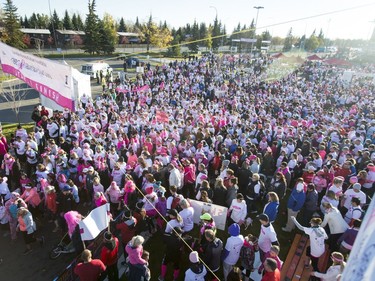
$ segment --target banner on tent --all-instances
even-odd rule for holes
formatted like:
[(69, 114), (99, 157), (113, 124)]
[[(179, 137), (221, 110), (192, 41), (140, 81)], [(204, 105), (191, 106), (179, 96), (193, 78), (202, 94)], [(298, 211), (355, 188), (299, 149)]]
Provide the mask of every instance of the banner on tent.
[(221, 230), (225, 230), (227, 216), (227, 212), (228, 208), (218, 205), (203, 202), (194, 200), (189, 200), (190, 203), (194, 210), (194, 223), (199, 224), (200, 220), (200, 216), (205, 213), (209, 213), (212, 217), (213, 218), (217, 228)]
[(108, 227), (110, 219), (110, 204), (106, 204), (96, 208), (90, 212), (90, 214), (83, 220), (79, 222), (79, 226), (80, 230), (81, 238), (83, 241), (95, 239), (99, 234), (102, 231)]
[(0, 58), (3, 71), (12, 75), (20, 79), (49, 99), (55, 102), (56, 104), (73, 110), (72, 91), (72, 79), (71, 68), (70, 66), (39, 57), (26, 53), (0, 42)]

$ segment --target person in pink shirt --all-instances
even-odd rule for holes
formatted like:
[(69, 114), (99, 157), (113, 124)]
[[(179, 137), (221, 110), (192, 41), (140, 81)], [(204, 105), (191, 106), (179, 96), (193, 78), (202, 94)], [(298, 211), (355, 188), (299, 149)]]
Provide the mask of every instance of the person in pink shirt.
[(37, 188), (32, 186), (33, 185), (27, 184), (29, 185), (25, 185), (25, 190), (21, 196), (21, 200), (22, 198), (27, 204), (30, 211), (35, 219), (38, 219), (40, 213), (39, 209), (39, 205), (41, 202), (40, 196), (39, 195), (37, 191)]
[(103, 193), (101, 192), (96, 192), (94, 195), (94, 197), (95, 207), (99, 207), (107, 203), (107, 201)]

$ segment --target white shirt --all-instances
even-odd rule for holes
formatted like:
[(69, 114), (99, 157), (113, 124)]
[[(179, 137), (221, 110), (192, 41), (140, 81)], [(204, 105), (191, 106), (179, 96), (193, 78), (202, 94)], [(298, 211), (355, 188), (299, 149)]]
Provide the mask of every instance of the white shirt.
[(194, 226), (193, 218), (194, 216), (194, 211), (193, 207), (189, 207), (185, 209), (184, 209), (181, 211), (179, 213), (183, 220), (183, 230), (184, 232), (188, 232), (192, 230)]
[(269, 252), (271, 247), (272, 243), (277, 241), (277, 235), (272, 224), (271, 224), (267, 227), (261, 224), (261, 228), (258, 243), (259, 247), (262, 251), (266, 253)]
[(25, 152), (25, 142), (21, 140), (22, 141), (15, 141), (14, 143), (16, 146), (16, 151), (18, 155), (23, 155)]
[(184, 281), (203, 281), (206, 279), (204, 278), (207, 273), (206, 267), (202, 265), (202, 272), (200, 273), (195, 273), (190, 269), (188, 269), (185, 273), (185, 277)]
[(245, 200), (242, 200), (240, 203), (236, 200), (238, 199), (233, 199), (229, 209), (229, 211), (233, 211), (231, 213), (231, 218), (234, 222), (238, 223), (241, 220), (245, 220), (247, 213), (247, 206)]
[(49, 133), (49, 136), (52, 137), (58, 137), (59, 131), (59, 129), (56, 123), (52, 122), (53, 123), (47, 124), (47, 127), (46, 127)]
[(348, 189), (344, 194), (345, 201), (344, 202), (344, 207), (348, 209), (351, 207), (351, 199), (355, 197), (356, 198), (360, 199), (360, 204), (362, 205), (366, 204), (366, 194), (359, 190), (359, 192), (354, 191), (354, 189)]
[(329, 238), (328, 237), (323, 227), (314, 227), (316, 228), (310, 227), (303, 227), (304, 231), (310, 238), (310, 243), (311, 255), (314, 257), (320, 257), (325, 251), (325, 245), (324, 241)]
[(321, 225), (323, 227), (325, 227), (327, 223), (328, 223), (331, 234), (335, 234), (344, 233), (349, 226), (348, 225), (337, 208), (332, 208), (324, 215), (324, 219)]
[(337, 280), (337, 276), (342, 273), (341, 270), (341, 265), (331, 265), (333, 266), (329, 267), (326, 273), (323, 273), (315, 272), (314, 276), (318, 277), (322, 281), (335, 281)]
[(178, 219), (173, 219), (169, 221), (168, 221), (166, 226), (165, 233), (172, 233), (173, 229), (176, 227), (182, 227), (183, 225), (182, 221), (180, 224), (177, 220)]
[(180, 171), (176, 168), (175, 168), (170, 171), (169, 182), (171, 187), (171, 185), (172, 185), (176, 186), (179, 190), (182, 186), (182, 177)]
[(229, 253), (227, 257), (224, 260), (225, 263), (231, 265), (235, 265), (237, 262), (239, 258), (241, 248), (242, 248), (244, 241), (244, 239), (242, 235), (238, 235), (240, 236), (232, 236), (228, 238), (226, 243), (225, 248)]

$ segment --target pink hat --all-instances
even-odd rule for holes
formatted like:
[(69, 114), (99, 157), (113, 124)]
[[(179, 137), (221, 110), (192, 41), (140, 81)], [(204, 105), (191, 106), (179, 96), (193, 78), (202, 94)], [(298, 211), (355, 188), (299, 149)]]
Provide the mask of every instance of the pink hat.
[(149, 185), (151, 186), (147, 186), (145, 189), (145, 190), (147, 194), (151, 194), (154, 190), (153, 186)]
[(353, 184), (358, 182), (358, 178), (356, 176), (351, 176), (353, 177), (350, 177), (349, 181), (352, 185)]

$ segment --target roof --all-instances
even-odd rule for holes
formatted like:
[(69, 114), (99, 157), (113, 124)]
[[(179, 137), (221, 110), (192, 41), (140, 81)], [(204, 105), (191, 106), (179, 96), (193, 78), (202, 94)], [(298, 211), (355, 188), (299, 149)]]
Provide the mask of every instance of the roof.
[(21, 28), (19, 29), (22, 33), (29, 34), (46, 34), (50, 35), (51, 34), (49, 30), (47, 29), (41, 29), (25, 28)]
[(131, 36), (135, 37), (139, 37), (140, 35), (136, 33), (126, 32), (118, 32), (116, 33), (120, 36), (130, 37)]
[(56, 30), (56, 32), (57, 32), (64, 35), (85, 35), (85, 32), (84, 31), (68, 30)]

